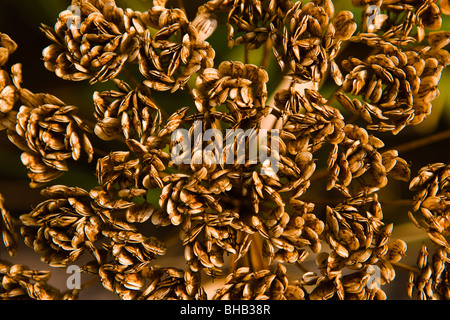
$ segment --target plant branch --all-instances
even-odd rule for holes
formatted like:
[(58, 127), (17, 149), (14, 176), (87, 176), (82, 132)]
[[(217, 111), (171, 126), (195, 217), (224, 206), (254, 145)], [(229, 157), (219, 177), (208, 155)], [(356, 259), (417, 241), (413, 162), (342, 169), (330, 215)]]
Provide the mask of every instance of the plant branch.
[(124, 74), (128, 79), (130, 81), (136, 86), (134, 87), (138, 87), (142, 84), (131, 74), (131, 72), (124, 67), (123, 66), (122, 70)]
[[(342, 202), (342, 199), (336, 198), (320, 197), (322, 198), (316, 197), (302, 197), (302, 200), (306, 202), (311, 202), (317, 204), (336, 205)], [(382, 205), (401, 206), (412, 206), (413, 202), (413, 201), (408, 199), (388, 200), (383, 200), (379, 199), (379, 203)]]
[(333, 103), (336, 98), (336, 94), (342, 91), (343, 91), (342, 85), (341, 87), (338, 87), (335, 89), (327, 100), (327, 104), (330, 105)]
[(268, 64), (269, 66), (270, 55), (270, 51), (272, 46), (272, 42), (270, 38), (270, 37), (266, 40), (263, 53), (260, 65), (262, 68), (267, 70)]
[(244, 51), (244, 64), (248, 64), (249, 62), (249, 50), (247, 44), (245, 44)]
[(392, 265), (396, 268), (404, 271), (411, 272), (412, 272), (417, 275), (418, 273), (419, 275), (420, 271), (418, 268), (407, 265), (403, 263), (397, 262), (391, 262)]
[(187, 17), (187, 15), (184, 5), (183, 0), (177, 0), (178, 8), (183, 11), (186, 15)]
[(262, 253), (262, 243), (261, 239), (258, 234), (252, 236), (253, 241), (248, 253), (249, 265), (250, 268), (254, 271), (262, 270), (268, 268), (267, 263), (264, 261)]
[(295, 265), (303, 274), (309, 272), (309, 270), (301, 263), (296, 263)]
[(399, 153), (403, 153), (411, 151), (428, 145), (434, 143), (438, 142), (443, 140), (450, 139), (450, 129), (443, 131), (426, 137), (408, 142), (392, 148), (393, 149), (397, 150)]

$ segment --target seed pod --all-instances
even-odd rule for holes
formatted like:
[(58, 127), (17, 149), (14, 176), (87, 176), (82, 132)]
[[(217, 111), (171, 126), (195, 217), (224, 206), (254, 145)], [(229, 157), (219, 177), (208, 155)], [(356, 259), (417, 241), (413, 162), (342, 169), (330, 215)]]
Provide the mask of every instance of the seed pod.
[(335, 17), (333, 21), (333, 24), (336, 30), (336, 31), (335, 35), (337, 39), (342, 40), (344, 41), (349, 39), (355, 31), (357, 26), (355, 22), (354, 21), (354, 17), (352, 12), (348, 11), (340, 11)]

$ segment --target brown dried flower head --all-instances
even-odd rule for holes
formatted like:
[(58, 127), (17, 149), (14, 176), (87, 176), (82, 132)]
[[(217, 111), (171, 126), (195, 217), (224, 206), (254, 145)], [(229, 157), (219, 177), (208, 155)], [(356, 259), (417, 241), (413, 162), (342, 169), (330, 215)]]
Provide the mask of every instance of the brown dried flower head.
[(169, 90), (172, 92), (184, 87), (187, 82), (193, 74), (203, 69), (212, 67), (215, 53), (209, 43), (202, 39), (194, 25), (189, 21), (183, 11), (176, 9), (168, 9), (157, 7), (151, 9), (141, 17), (144, 23), (149, 20), (157, 25), (153, 25), (149, 24), (148, 27), (154, 27), (159, 30), (152, 36), (149, 29), (145, 30), (144, 35), (144, 42), (139, 52), (139, 67), (142, 74), (148, 79), (143, 82), (150, 88), (159, 91), (164, 91)]
[(80, 0), (72, 0), (72, 6), (77, 6), (80, 11), (80, 16), (69, 10), (66, 10), (60, 13), (58, 20), (53, 29), (43, 24), (42, 29), (50, 40), (55, 42), (43, 50), (43, 58), (47, 69), (54, 72), (58, 76), (67, 80), (79, 81), (88, 79), (92, 82), (108, 80), (115, 77), (121, 70), (126, 61), (132, 61), (137, 58), (138, 40), (135, 36), (136, 31), (134, 27), (127, 28), (127, 19), (123, 9), (117, 7), (114, 1), (98, 0), (94, 1)]
[[(219, 65), (218, 69), (208, 68), (197, 78), (196, 87), (193, 92), (196, 102), (197, 109), (201, 112), (206, 112), (214, 108), (225, 104), (230, 115), (234, 118), (232, 124), (238, 124), (243, 120), (250, 118), (261, 118), (265, 113), (267, 94), (266, 84), (268, 80), (268, 76), (266, 71), (254, 65), (248, 64), (243, 64), (238, 61), (224, 61)], [(217, 111), (213, 116), (218, 117), (220, 116)]]
[(67, 159), (79, 160), (83, 151), (87, 154), (89, 162), (93, 159), (93, 147), (86, 133), (90, 131), (89, 127), (76, 115), (77, 107), (67, 105), (56, 97), (48, 94), (34, 94), (25, 89), (21, 89), (21, 99), (24, 104), (20, 108), (17, 114), (17, 123), (14, 131), (8, 129), (8, 136), (11, 141), (22, 150), (21, 160), (28, 169), (32, 187), (38, 187), (55, 179), (68, 170)]

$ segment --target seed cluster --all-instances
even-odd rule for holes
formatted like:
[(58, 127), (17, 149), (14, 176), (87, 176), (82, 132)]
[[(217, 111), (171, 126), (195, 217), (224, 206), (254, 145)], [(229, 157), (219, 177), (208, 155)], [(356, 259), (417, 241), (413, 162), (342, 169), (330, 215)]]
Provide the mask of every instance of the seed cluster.
[(419, 229), (423, 229), (427, 234), (429, 238), (436, 247), (430, 262), (428, 260), (429, 253), (426, 244), (423, 244), (417, 262), (419, 270), (418, 274), (411, 273), (408, 285), (408, 294), (412, 297), (414, 292), (417, 291), (417, 298), (422, 300), (433, 299), (450, 299), (449, 277), (450, 265), (447, 255), (450, 246), (446, 238), (449, 234), (450, 220), (450, 187), (449, 183), (450, 171), (450, 166), (442, 163), (434, 163), (420, 169), (418, 176), (412, 179), (409, 186), (411, 190), (415, 192), (414, 199), (414, 211), (420, 215), (421, 219), (418, 222), (413, 213), (409, 212), (410, 218)]
[[(448, 241), (450, 232), (449, 165), (438, 163), (427, 165), (411, 180), (410, 164), (394, 149), (386, 147), (383, 136), (400, 134), (405, 127), (419, 124), (432, 112), (432, 104), (439, 94), (438, 84), (445, 67), (450, 64), (450, 32), (441, 30), (443, 14), (450, 13), (448, 2), (424, 1), (353, 1), (353, 5), (363, 7), (362, 24), (351, 10), (336, 11), (331, 0), (296, 1), (284, 0), (213, 0), (204, 2), (190, 18), (183, 7), (174, 8), (158, 0), (145, 12), (119, 8), (113, 0), (73, 0), (81, 14), (66, 10), (61, 12), (54, 27), (41, 26), (51, 44), (42, 51), (45, 67), (63, 80), (112, 84), (110, 89), (94, 91), (91, 106), (92, 119), (82, 119), (78, 109), (47, 93), (34, 93), (23, 87), (21, 64), (12, 65), (10, 74), (3, 68), (18, 45), (8, 36), (0, 33), (0, 128), (22, 152), (21, 161), (27, 169), (31, 188), (40, 188), (45, 200), (14, 220), (0, 199), (0, 231), (9, 256), (15, 256), (19, 235), (50, 266), (64, 268), (75, 263), (83, 272), (96, 276), (104, 288), (125, 299), (387, 299), (382, 286), (395, 280), (398, 263), (406, 255), (407, 243), (391, 236), (395, 225), (385, 221), (379, 192), (393, 180), (410, 183), (410, 190), (415, 193), (410, 218), (417, 227), (424, 230), (437, 248), (429, 263), (425, 244), (420, 253), (417, 267), (408, 284), (408, 293), (422, 299), (450, 299)], [(35, 271), (0, 259), (0, 299), (76, 299), (79, 289), (62, 293), (48, 285), (49, 271)], [(250, 129), (256, 134), (274, 128), (279, 134), (264, 137), (268, 143), (259, 147), (272, 157), (256, 164), (245, 157), (231, 161), (211, 151), (216, 145), (227, 154), (250, 145), (242, 131)], [(77, 161), (92, 165), (97, 184), (90, 189), (54, 183)], [(244, 60), (219, 61), (209, 40), (221, 34), (230, 48), (244, 48)], [(304, 196), (322, 172), (326, 177), (323, 193), (337, 195), (338, 202), (322, 206)], [(184, 266), (160, 266), (157, 258), (166, 255), (174, 241), (184, 250)], [(174, 97), (175, 112), (168, 114), (169, 107), (158, 102), (160, 92), (188, 95), (191, 105), (182, 107)], [(270, 60), (286, 80), (271, 93), (268, 89)], [(226, 284), (210, 296), (204, 286), (214, 278), (223, 278)], [(172, 151), (188, 137), (194, 147), (175, 157)], [(249, 63), (249, 52), (264, 49), (261, 66)], [(338, 87), (328, 100), (321, 91), (322, 85)], [(368, 9), (373, 6), (381, 11), (369, 26)], [(312, 257), (316, 261), (316, 271), (305, 270), (303, 263)], [(196, 134), (210, 129), (224, 134), (206, 138)], [(299, 266), (303, 274), (293, 277), (289, 272), (291, 266)], [(348, 54), (347, 47), (365, 48), (361, 54)], [(230, 140), (227, 128), (240, 132)], [(178, 128), (189, 133), (180, 136)]]

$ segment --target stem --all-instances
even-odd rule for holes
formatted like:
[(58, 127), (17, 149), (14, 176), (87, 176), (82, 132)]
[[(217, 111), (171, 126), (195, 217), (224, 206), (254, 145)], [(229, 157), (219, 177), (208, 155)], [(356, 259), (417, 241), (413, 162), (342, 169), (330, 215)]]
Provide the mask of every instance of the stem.
[(184, 91), (186, 91), (188, 95), (194, 104), (195, 104), (195, 99), (190, 87), (188, 83), (186, 82), (184, 86)]
[[(342, 199), (334, 198), (329, 198), (323, 197), (325, 198), (313, 197), (302, 197), (302, 200), (306, 202), (311, 202), (317, 204), (336, 205), (342, 202)], [(412, 206), (413, 202), (413, 201), (408, 199), (388, 200), (383, 200), (379, 199), (379, 203), (382, 205), (401, 206)]]
[(397, 262), (391, 262), (392, 265), (397, 268), (404, 271), (413, 272), (415, 274), (419, 274), (420, 272), (420, 270), (418, 268), (407, 265), (403, 263)]
[(244, 63), (247, 64), (249, 63), (249, 50), (247, 44), (245, 45), (244, 54)]
[(327, 100), (327, 104), (330, 105), (333, 103), (336, 98), (336, 93), (341, 92), (343, 90), (342, 86), (340, 86), (335, 89)]
[[(231, 255), (230, 264), (230, 273), (234, 273), (232, 272), (236, 271), (238, 265), (238, 261), (236, 259), (238, 256), (238, 254), (233, 254)], [(238, 231), (237, 234), (237, 240), (240, 241), (243, 239), (243, 236), (241, 231)]]
[(261, 239), (258, 234), (256, 234), (252, 236), (253, 240), (251, 245), (247, 256), (248, 256), (249, 267), (250, 267), (252, 271), (257, 271), (267, 269), (268, 267), (263, 258), (262, 253), (262, 244)]
[(187, 15), (184, 5), (183, 0), (177, 0), (178, 6), (179, 9), (183, 11), (186, 15), (187, 17)]
[(272, 42), (269, 36), (268, 39), (266, 41), (262, 57), (260, 65), (262, 68), (267, 70), (270, 58), (270, 51), (272, 46)]
[(391, 149), (396, 149), (399, 153), (405, 152), (408, 152), (416, 149), (442, 140), (449, 139), (450, 137), (450, 129), (425, 137), (421, 139), (411, 141), (400, 145)]
[(300, 263), (296, 263), (295, 265), (300, 269), (300, 272), (301, 270), (303, 274), (309, 272), (309, 270), (304, 266)]
[(137, 87), (139, 87), (141, 84), (124, 66), (122, 69), (122, 70), (124, 73), (124, 74), (128, 79), (130, 81)]

